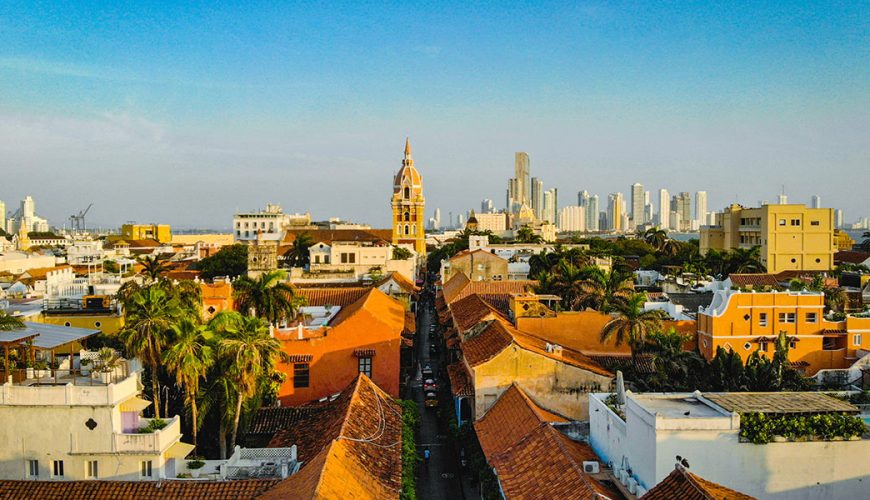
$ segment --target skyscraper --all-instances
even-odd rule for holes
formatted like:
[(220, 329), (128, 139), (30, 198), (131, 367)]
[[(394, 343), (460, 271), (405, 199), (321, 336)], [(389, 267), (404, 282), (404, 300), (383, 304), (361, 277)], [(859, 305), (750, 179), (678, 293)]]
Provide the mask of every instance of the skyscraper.
[(587, 206), (583, 207), (586, 209), (586, 231), (598, 231), (600, 227), (599, 222), (600, 215), (599, 204), (599, 195), (593, 195), (588, 198)]
[(518, 211), (523, 204), (531, 206), (530, 193), (531, 188), (529, 179), (530, 169), (530, 164), (529, 155), (524, 152), (515, 152), (515, 177), (509, 181), (508, 205), (508, 210), (514, 212)]
[(834, 216), (835, 228), (840, 229), (844, 228), (844, 211), (841, 209), (836, 209), (834, 213)]
[(590, 199), (590, 195), (587, 190), (583, 190), (578, 192), (578, 206), (585, 207), (588, 205), (589, 197)]
[(436, 229), (440, 229), (442, 221), (440, 208), (436, 208), (434, 214), (434, 222), (435, 220), (434, 228)]
[(492, 200), (490, 199), (484, 199), (481, 203), (481, 212), (484, 213), (490, 213), (494, 211), (494, 205)]
[(645, 222), (644, 215), (645, 210), (644, 207), (644, 189), (643, 185), (639, 183), (636, 183), (631, 186), (631, 217), (635, 226), (640, 226)]
[(543, 182), (539, 179), (535, 177), (531, 177), (531, 207), (535, 214), (535, 217), (539, 219), (544, 219)]
[(818, 195), (812, 195), (811, 200), (811, 208), (821, 208), (821, 197)]
[(559, 211), (559, 230), (562, 231), (581, 232), (586, 230), (586, 208), (579, 206), (566, 206)]
[(660, 228), (666, 230), (670, 229), (670, 196), (668, 190), (663, 188), (659, 190), (658, 209), (658, 217), (657, 221)]
[(0, 200), (0, 230), (6, 231), (7, 227), (6, 222), (6, 206), (4, 201)]
[(707, 220), (708, 205), (707, 198), (707, 191), (697, 191), (695, 195), (695, 218), (698, 226), (705, 225)]
[(556, 188), (552, 188), (543, 192), (543, 213), (541, 219), (548, 222), (558, 226), (558, 197)]
[(608, 197), (607, 220), (608, 224), (606, 229), (613, 231), (621, 231), (625, 229), (622, 227), (623, 217), (623, 207), (624, 201), (622, 193), (619, 192), (615, 193), (611, 193)]
[(671, 225), (672, 229), (683, 232), (691, 230), (691, 195), (687, 192), (682, 192), (672, 198), (671, 209), (676, 215), (675, 219)]

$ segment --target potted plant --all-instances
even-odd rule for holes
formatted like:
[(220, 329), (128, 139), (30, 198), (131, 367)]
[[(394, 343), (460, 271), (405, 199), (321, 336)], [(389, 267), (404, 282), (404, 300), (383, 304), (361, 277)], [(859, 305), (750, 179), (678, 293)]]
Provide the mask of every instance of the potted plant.
[(82, 375), (87, 377), (90, 373), (91, 368), (90, 366), (92, 363), (91, 359), (84, 358), (86, 359), (81, 359), (80, 364), (80, 370)]
[(113, 349), (107, 347), (103, 347), (98, 351), (97, 360), (97, 365), (99, 366), (100, 376), (103, 383), (109, 384), (112, 379), (112, 375), (114, 371), (120, 364), (120, 359)]
[(198, 456), (193, 456), (187, 463), (187, 467), (190, 473), (193, 478), (198, 478), (200, 475), (200, 470), (206, 465), (202, 458)]

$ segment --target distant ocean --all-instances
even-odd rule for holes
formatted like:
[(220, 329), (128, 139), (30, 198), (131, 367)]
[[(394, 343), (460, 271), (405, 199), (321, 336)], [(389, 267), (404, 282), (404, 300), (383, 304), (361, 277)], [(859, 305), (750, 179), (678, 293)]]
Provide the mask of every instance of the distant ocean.
[[(673, 232), (669, 232), (668, 235), (672, 239), (680, 241), (688, 241), (691, 239), (699, 239), (700, 237), (698, 232), (683, 233)], [(859, 244), (862, 240), (862, 235), (864, 232), (864, 230), (846, 230), (846, 233), (854, 240)]]

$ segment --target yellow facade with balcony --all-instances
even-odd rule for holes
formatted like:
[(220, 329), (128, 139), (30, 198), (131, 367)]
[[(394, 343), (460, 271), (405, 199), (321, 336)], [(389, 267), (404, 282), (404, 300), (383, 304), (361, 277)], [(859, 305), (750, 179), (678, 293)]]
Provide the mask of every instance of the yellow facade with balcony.
[(826, 208), (813, 209), (800, 204), (780, 205), (764, 205), (759, 208), (745, 208), (735, 204), (716, 215), (716, 224), (702, 227), (700, 237), (700, 251), (703, 256), (710, 250), (726, 251), (730, 249), (760, 247), (760, 259), (770, 273), (775, 274), (785, 271), (824, 271), (833, 269), (833, 255), (836, 249), (834, 231), (834, 209)]
[(155, 240), (161, 243), (167, 244), (172, 241), (171, 225), (166, 224), (124, 224), (121, 228), (121, 234), (119, 239), (132, 240)]

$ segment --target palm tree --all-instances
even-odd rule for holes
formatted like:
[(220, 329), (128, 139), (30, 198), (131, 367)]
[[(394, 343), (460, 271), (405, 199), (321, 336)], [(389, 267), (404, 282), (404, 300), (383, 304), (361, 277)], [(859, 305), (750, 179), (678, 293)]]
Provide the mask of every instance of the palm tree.
[(661, 251), (664, 249), (665, 245), (668, 240), (667, 231), (657, 227), (651, 227), (641, 234), (641, 236), (645, 242), (652, 246), (657, 251)]
[(525, 225), (520, 228), (517, 232), (514, 240), (518, 243), (529, 243), (536, 244), (543, 243), (543, 239), (541, 235), (535, 234), (531, 227)]
[(741, 248), (732, 249), (729, 253), (728, 257), (730, 273), (761, 273), (766, 272), (765, 266), (761, 263), (760, 256), (760, 246), (754, 246), (751, 249)]
[(584, 270), (587, 278), (579, 284), (579, 288), (577, 309), (588, 307), (604, 312), (609, 312), (615, 304), (624, 302), (627, 297), (634, 291), (633, 284), (627, 276), (614, 269), (606, 271), (598, 267), (589, 267)]
[(186, 403), (191, 407), (193, 444), (195, 450), (198, 443), (198, 434), (199, 422), (196, 398), (199, 392), (200, 380), (205, 378), (209, 368), (214, 362), (213, 350), (209, 342), (212, 334), (206, 326), (197, 325), (193, 320), (187, 318), (172, 326), (175, 338), (174, 342), (163, 355), (163, 361), (166, 368), (169, 372), (175, 375), (177, 385), (184, 387)]
[(310, 254), (309, 249), (315, 242), (312, 236), (308, 232), (303, 232), (298, 235), (293, 242), (292, 247), (285, 256), (287, 263), (292, 267), (307, 267), (310, 261)]
[(149, 366), (151, 375), (152, 395), (155, 407), (155, 416), (160, 417), (160, 401), (158, 369), (162, 359), (163, 348), (167, 345), (173, 325), (183, 317), (184, 313), (176, 298), (169, 296), (161, 287), (151, 286), (138, 291), (132, 295), (125, 305), (125, 327), (119, 334), (119, 340), (124, 344), (127, 355), (140, 358)]
[(232, 383), (237, 395), (233, 426), (230, 441), (230, 449), (235, 446), (242, 407), (245, 401), (254, 396), (262, 379), (270, 375), (278, 361), (287, 359), (287, 355), (281, 350), (281, 342), (270, 336), (268, 324), (258, 318), (237, 315), (227, 319), (235, 323), (226, 329), (226, 336), (219, 341), (219, 355), (228, 362), (227, 376)]
[(203, 301), (202, 300), (202, 290), (199, 284), (192, 280), (179, 280), (177, 281), (163, 280), (158, 284), (166, 291), (168, 295), (175, 297), (178, 301), (181, 308), (193, 318), (201, 318)]
[(647, 337), (648, 342), (645, 347), (645, 351), (652, 354), (655, 371), (656, 390), (663, 391), (691, 390), (699, 388), (697, 381), (693, 383), (690, 379), (693, 374), (699, 373), (703, 370), (705, 363), (698, 353), (684, 350), (683, 346), (688, 336), (677, 332), (672, 328), (667, 332), (652, 332)]
[(582, 293), (582, 284), (585, 277), (584, 271), (566, 260), (562, 260), (557, 265), (554, 271), (552, 285), (557, 294), (561, 297), (563, 306), (567, 310), (576, 310), (580, 309), (580, 297)]
[(862, 234), (862, 238), (863, 240), (861, 244), (859, 245), (861, 249), (868, 251), (870, 251), (870, 231), (866, 231)]
[(258, 278), (241, 277), (233, 283), (234, 295), (238, 310), (245, 315), (253, 311), (253, 315), (263, 318), (271, 324), (277, 324), (282, 320), (295, 318), (298, 310), (304, 303), (304, 298), (296, 295), (294, 288), (284, 281), (286, 277), (286, 272), (279, 270), (261, 274)]
[(167, 272), (170, 268), (166, 262), (168, 258), (165, 254), (155, 254), (157, 255), (143, 257), (140, 262), (144, 266), (143, 273), (152, 281), (158, 280), (163, 273)]
[(5, 311), (0, 310), (0, 331), (8, 331), (21, 329), (25, 327), (24, 323), (18, 318), (7, 314)]
[(840, 287), (833, 286), (824, 288), (824, 294), (825, 296), (824, 301), (826, 306), (833, 312), (842, 312), (844, 307), (848, 302), (848, 294)]
[(644, 310), (644, 304), (647, 298), (645, 293), (633, 293), (624, 301), (613, 303), (614, 317), (603, 327), (600, 335), (601, 341), (605, 342), (614, 336), (617, 345), (627, 342), (631, 350), (633, 365), (636, 366), (636, 357), (641, 346), (649, 334), (660, 331), (664, 314), (661, 310)]

